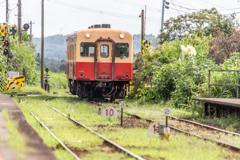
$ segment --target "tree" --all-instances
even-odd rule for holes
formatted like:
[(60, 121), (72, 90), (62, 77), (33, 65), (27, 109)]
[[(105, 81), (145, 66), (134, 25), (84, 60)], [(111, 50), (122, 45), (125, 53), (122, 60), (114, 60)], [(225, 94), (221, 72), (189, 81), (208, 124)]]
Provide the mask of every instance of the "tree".
[(161, 44), (165, 41), (172, 41), (175, 39), (181, 39), (187, 35), (191, 35), (194, 33), (199, 36), (207, 36), (212, 35), (213, 37), (216, 33), (218, 28), (220, 28), (222, 32), (232, 35), (239, 26), (238, 21), (237, 23), (236, 18), (234, 14), (229, 17), (222, 15), (215, 9), (217, 8), (213, 8), (209, 10), (207, 9), (201, 10), (198, 12), (193, 12), (190, 14), (180, 15), (177, 17), (172, 17), (164, 23), (164, 28), (165, 29), (161, 30), (161, 34), (158, 36), (159, 40), (160, 45)]
[(240, 32), (234, 33), (233, 35), (225, 34), (222, 31), (221, 33), (221, 29), (219, 28), (215, 37), (210, 40), (208, 44), (209, 45), (209, 49), (208, 58), (214, 58), (216, 63), (218, 64), (223, 63), (225, 59), (229, 59), (232, 53), (235, 52), (240, 52)]
[[(3, 91), (4, 90), (6, 85), (7, 85), (7, 77), (8, 69), (7, 71), (8, 67), (7, 64), (7, 60), (6, 56), (3, 55), (3, 51), (4, 49), (2, 45), (0, 45), (0, 91)], [(4, 39), (3, 38), (0, 34), (0, 39)], [(1, 40), (0, 42), (2, 43)]]
[(23, 41), (23, 43), (20, 43), (17, 38), (13, 39), (13, 37), (10, 37), (10, 48), (13, 56), (11, 60), (10, 62), (9, 60), (9, 66), (10, 70), (18, 71), (20, 75), (21, 75), (25, 76), (27, 84), (36, 84), (37, 80), (36, 66), (35, 55), (35, 50), (34, 45), (30, 42)]

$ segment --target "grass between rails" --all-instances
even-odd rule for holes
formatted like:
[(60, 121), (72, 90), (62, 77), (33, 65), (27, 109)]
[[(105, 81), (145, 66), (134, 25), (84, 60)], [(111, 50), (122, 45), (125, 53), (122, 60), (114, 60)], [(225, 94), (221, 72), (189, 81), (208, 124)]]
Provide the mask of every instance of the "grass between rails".
[(10, 119), (9, 114), (7, 110), (3, 110), (2, 112), (4, 116), (5, 121), (6, 121), (4, 126), (6, 127), (9, 132), (9, 136), (7, 137), (10, 148), (14, 151), (16, 155), (20, 160), (24, 160), (25, 158), (26, 145), (24, 137), (19, 133), (18, 127), (17, 123), (11, 120)]
[[(230, 131), (236, 131), (240, 132), (240, 117), (232, 117), (232, 116), (217, 118), (205, 118), (200, 114), (196, 111), (192, 111), (195, 109), (183, 108), (174, 108), (171, 104), (171, 102), (155, 104), (147, 103), (142, 104), (141, 101), (137, 100), (133, 100), (125, 99), (124, 102), (125, 102), (131, 107), (126, 107), (125, 111), (130, 113), (139, 115), (146, 118), (158, 120), (157, 119), (163, 120), (165, 119), (165, 115), (163, 114), (163, 110), (167, 107), (171, 109), (171, 114), (169, 115), (180, 118), (185, 118), (202, 123), (208, 124), (212, 124)], [(202, 109), (203, 111), (203, 106)]]
[[(226, 159), (234, 159), (236, 155), (232, 155), (228, 149), (220, 147), (214, 143), (197, 139), (197, 138), (188, 136), (174, 132), (171, 135), (169, 141), (162, 140), (157, 137), (147, 137), (147, 127), (143, 125), (134, 126), (138, 124), (129, 125), (130, 121), (125, 121), (125, 127), (120, 127), (119, 124), (120, 123), (119, 119), (115, 119), (103, 118), (97, 114), (97, 106), (90, 106), (83, 101), (79, 101), (78, 98), (58, 98), (47, 101), (49, 104), (67, 114), (70, 114), (73, 118), (82, 123), (86, 125), (110, 139), (135, 153), (148, 159), (189, 159)], [(143, 120), (138, 123), (145, 123)], [(126, 115), (123, 116), (127, 119)]]
[[(51, 108), (47, 106), (43, 101), (47, 96), (42, 96), (40, 97), (34, 97), (28, 98), (24, 100), (24, 104), (55, 134), (60, 140), (74, 151), (82, 159), (131, 159), (126, 155), (122, 153), (116, 152), (116, 150), (112, 148), (105, 145), (104, 141), (95, 135), (83, 128), (75, 125), (74, 123), (70, 121), (65, 117), (55, 111)], [(59, 150), (59, 145), (57, 141), (42, 127), (39, 124), (20, 103), (18, 105), (22, 110), (25, 115), (28, 122), (36, 131), (43, 139), (46, 144), (50, 147), (55, 149), (54, 153), (58, 159), (68, 159), (70, 160), (75, 158), (64, 150)], [(17, 103), (18, 102), (16, 98)]]
[[(71, 154), (61, 147), (60, 146), (57, 140), (54, 139), (44, 127), (39, 124), (39, 123), (29, 112), (20, 102), (20, 101), (22, 98), (23, 97), (18, 97), (13, 99), (17, 104), (22, 111), (28, 124), (32, 126), (32, 127), (38, 134), (43, 140), (50, 148), (58, 148), (58, 149), (54, 151), (55, 156), (60, 160), (73, 160), (75, 159)], [(27, 102), (26, 105), (28, 104)], [(34, 105), (33, 103), (32, 105)]]

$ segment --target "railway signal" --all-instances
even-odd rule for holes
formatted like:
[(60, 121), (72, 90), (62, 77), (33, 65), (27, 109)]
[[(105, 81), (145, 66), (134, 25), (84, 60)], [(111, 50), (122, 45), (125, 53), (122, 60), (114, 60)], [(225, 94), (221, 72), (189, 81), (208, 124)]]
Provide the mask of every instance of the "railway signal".
[(5, 46), (8, 47), (9, 43), (7, 39), (6, 41), (3, 41)]
[(46, 73), (44, 76), (45, 80), (44, 87), (45, 91), (48, 91), (49, 94), (50, 91), (50, 84), (48, 82), (49, 77), (50, 79), (50, 75), (48, 73), (49, 69), (47, 68), (45, 69)]
[(18, 30), (14, 27), (13, 26), (10, 30), (10, 32), (13, 34), (11, 35), (15, 35), (17, 31)]
[(8, 55), (8, 49), (7, 48), (3, 50), (5, 51), (3, 53), (5, 56)]
[[(152, 43), (151, 39), (148, 43), (148, 40), (142, 40), (142, 44), (145, 46), (146, 50), (149, 50), (149, 47)], [(142, 53), (144, 53), (144, 50), (142, 50)]]
[(25, 29), (22, 31), (27, 31), (29, 29), (29, 25), (30, 24), (26, 23), (23, 25), (23, 29)]

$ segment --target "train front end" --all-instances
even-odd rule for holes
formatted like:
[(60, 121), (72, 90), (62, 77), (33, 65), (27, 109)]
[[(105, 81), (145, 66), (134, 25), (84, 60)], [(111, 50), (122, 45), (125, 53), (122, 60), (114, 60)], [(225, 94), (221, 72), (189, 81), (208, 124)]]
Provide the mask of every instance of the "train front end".
[(106, 24), (101, 25), (96, 25), (92, 26), (87, 30), (83, 30), (72, 34), (68, 36), (67, 42), (68, 46), (67, 55), (67, 63), (66, 72), (69, 82), (70, 92), (79, 96), (80, 99), (85, 98), (111, 98), (112, 101), (116, 98), (124, 98), (126, 95), (126, 86), (132, 79), (133, 70), (132, 66), (133, 58), (133, 38), (132, 34), (127, 31), (110, 29), (110, 25)]

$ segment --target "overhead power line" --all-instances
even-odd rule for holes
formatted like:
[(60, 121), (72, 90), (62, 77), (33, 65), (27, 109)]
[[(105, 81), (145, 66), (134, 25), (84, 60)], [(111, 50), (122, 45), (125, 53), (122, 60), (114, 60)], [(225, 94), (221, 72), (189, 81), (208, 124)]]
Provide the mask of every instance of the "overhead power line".
[[(134, 16), (130, 15), (119, 14), (117, 13), (109, 12), (100, 10), (92, 9), (94, 8), (89, 8), (81, 6), (74, 4), (72, 4), (65, 2), (57, 0), (50, 0), (48, 1), (56, 4), (62, 5), (73, 8), (80, 9), (85, 11), (92, 12), (94, 13), (107, 15), (112, 16), (125, 18), (139, 20), (138, 15)], [(160, 21), (156, 18), (148, 18), (148, 21)]]
[(1, 4), (5, 2), (5, 0), (1, 2), (0, 3)]
[(178, 12), (180, 15), (180, 13), (172, 0), (171, 0), (174, 6)]
[(217, 6), (221, 8), (227, 9), (227, 8), (214, 4), (204, 0), (200, 0), (206, 3), (211, 4), (215, 6)]
[(184, 0), (190, 7), (195, 8), (193, 6), (189, 4), (186, 0)]
[[(143, 8), (143, 6), (146, 6), (138, 3), (135, 3), (124, 0), (113, 0), (115, 1), (122, 4), (129, 5), (139, 8)], [(148, 11), (151, 10), (149, 11), (161, 12), (161, 9), (148, 6)]]

